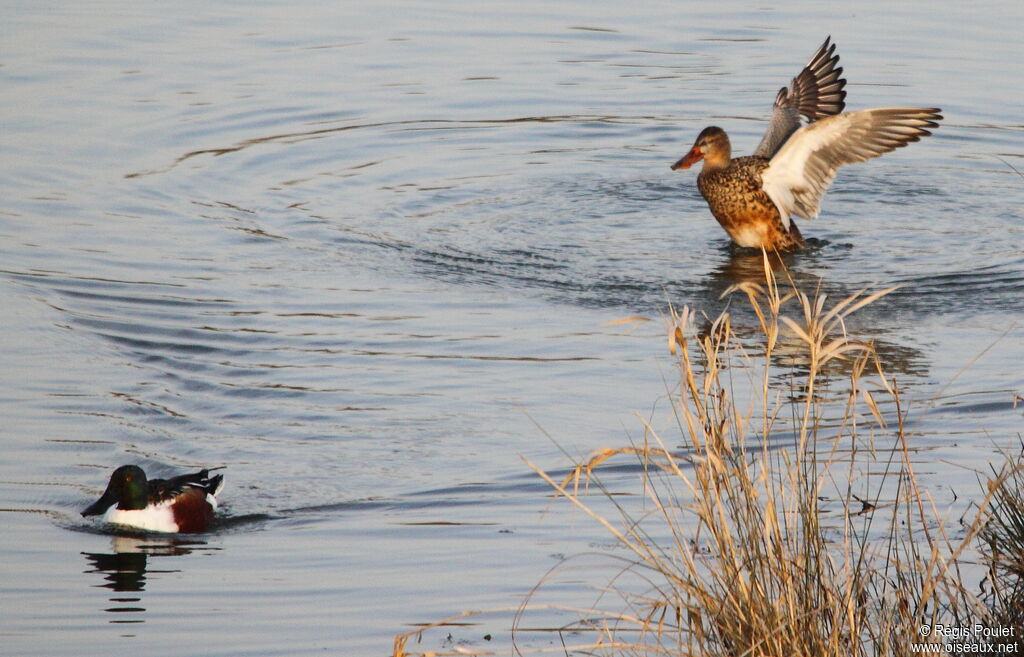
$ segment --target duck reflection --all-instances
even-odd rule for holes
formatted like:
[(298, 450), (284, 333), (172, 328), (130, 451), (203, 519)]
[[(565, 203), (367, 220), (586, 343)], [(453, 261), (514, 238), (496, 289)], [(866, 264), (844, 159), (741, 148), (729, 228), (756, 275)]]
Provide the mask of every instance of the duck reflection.
[[(758, 343), (763, 336), (759, 321), (744, 293), (736, 287), (751, 283), (761, 290), (766, 289), (766, 270), (770, 271), (783, 298), (797, 288), (812, 300), (825, 295), (824, 310), (828, 309), (856, 294), (861, 298), (883, 289), (885, 285), (866, 286), (865, 290), (831, 280), (820, 273), (828, 269), (831, 259), (842, 252), (841, 246), (813, 239), (808, 240), (808, 249), (796, 254), (769, 252), (730, 245), (723, 253), (725, 257), (702, 279), (703, 297), (718, 301), (712, 307), (724, 308), (721, 301), (728, 299), (732, 333), (743, 342)], [(916, 378), (927, 376), (930, 367), (923, 350), (893, 340), (892, 316), (914, 302), (910, 297), (898, 293), (884, 296), (847, 317), (842, 324), (848, 335), (870, 343), (882, 368), (888, 375), (901, 374)], [(783, 326), (774, 352), (780, 363), (798, 372), (806, 371), (807, 345), (787, 327)], [(837, 359), (830, 362), (825, 375), (832, 377), (849, 375), (853, 359)], [(805, 313), (796, 299), (790, 299), (782, 305), (782, 313), (802, 324)], [(715, 316), (708, 315), (698, 326), (698, 333), (705, 334), (711, 330)]]
[(828, 243), (808, 237), (806, 249), (798, 254), (793, 253), (763, 252), (759, 249), (739, 247), (731, 243), (723, 249), (727, 256), (708, 275), (708, 281), (710, 285), (723, 291), (732, 285), (743, 283), (764, 283), (766, 263), (778, 282), (785, 283), (791, 281), (804, 289), (809, 284), (813, 286), (820, 281), (820, 277), (806, 272), (809, 267), (827, 266), (829, 261), (817, 257), (820, 252)]
[(119, 616), (111, 619), (110, 623), (144, 623), (142, 615), (146, 610), (142, 603), (142, 594), (147, 584), (147, 572), (178, 572), (176, 569), (162, 569), (154, 571), (149, 563), (150, 557), (178, 557), (186, 555), (201, 547), (207, 547), (205, 542), (174, 537), (138, 536), (114, 536), (111, 540), (111, 553), (82, 553), (89, 567), (85, 572), (102, 575), (103, 583), (98, 586), (110, 589), (114, 594), (108, 599), (113, 605), (104, 609)]

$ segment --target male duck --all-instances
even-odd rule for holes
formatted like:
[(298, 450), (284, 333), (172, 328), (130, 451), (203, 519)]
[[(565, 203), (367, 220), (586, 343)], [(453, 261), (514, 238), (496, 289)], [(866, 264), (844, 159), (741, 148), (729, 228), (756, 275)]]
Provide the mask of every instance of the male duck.
[(217, 507), (216, 495), (223, 486), (223, 475), (209, 476), (208, 470), (167, 479), (156, 479), (148, 480), (143, 470), (135, 465), (127, 465), (116, 468), (101, 498), (82, 512), (82, 516), (102, 515), (105, 522), (157, 532), (199, 533), (206, 530)]
[[(804, 246), (804, 241), (791, 216), (795, 214), (810, 220), (818, 215), (820, 202), (839, 166), (871, 159), (920, 139), (943, 118), (938, 108), (880, 108), (843, 113), (846, 82), (829, 36), (791, 84), (778, 92), (769, 126), (753, 156), (732, 158), (729, 138), (721, 128), (713, 126), (702, 130), (689, 152), (670, 167), (684, 170), (703, 158), (704, 166), (696, 182), (714, 217), (739, 246), (791, 252)], [(800, 115), (811, 122), (801, 128)]]

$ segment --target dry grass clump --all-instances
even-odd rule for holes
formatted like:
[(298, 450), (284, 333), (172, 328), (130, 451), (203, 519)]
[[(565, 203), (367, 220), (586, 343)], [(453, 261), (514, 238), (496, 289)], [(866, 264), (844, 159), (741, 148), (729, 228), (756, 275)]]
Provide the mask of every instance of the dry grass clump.
[[(580, 612), (570, 628), (573, 641), (558, 652), (585, 655), (817, 656), (908, 655), (936, 649), (948, 639), (924, 628), (1021, 623), (1024, 519), (1022, 470), (1008, 466), (992, 480), (973, 517), (951, 530), (914, 474), (915, 453), (904, 432), (904, 413), (896, 384), (887, 380), (871, 344), (853, 339), (846, 333), (846, 317), (893, 290), (855, 294), (828, 307), (826, 296), (780, 290), (765, 255), (765, 283), (744, 283), (730, 290), (744, 294), (757, 317), (762, 334), (755, 349), (735, 335), (726, 312), (698, 333), (689, 309), (670, 313), (669, 348), (679, 361), (680, 380), (673, 404), (682, 436), (669, 445), (647, 424), (640, 444), (600, 451), (559, 482), (532, 466), (562, 496), (605, 528), (629, 557), (612, 559), (616, 573), (601, 586), (595, 608)], [(587, 496), (591, 488), (603, 489), (597, 474), (604, 463), (625, 454), (641, 463), (643, 505), (609, 495)], [(985, 577), (985, 567), (971, 562), (979, 535), (984, 537), (992, 556), (988, 595), (970, 591), (964, 583), (968, 569), (974, 582)], [(396, 638), (395, 656), (405, 656), (406, 643), (420, 630)], [(790, 376), (779, 378), (777, 363), (790, 362)]]
[(993, 612), (994, 626), (1015, 628), (1014, 638), (1016, 643), (1015, 654), (1024, 654), (1024, 459), (1021, 454), (1016, 457), (1008, 455), (1000, 470), (994, 470), (994, 477), (988, 483), (992, 498), (991, 510), (981, 531), (982, 547), (985, 562), (989, 569), (987, 585), (981, 593), (986, 604)]

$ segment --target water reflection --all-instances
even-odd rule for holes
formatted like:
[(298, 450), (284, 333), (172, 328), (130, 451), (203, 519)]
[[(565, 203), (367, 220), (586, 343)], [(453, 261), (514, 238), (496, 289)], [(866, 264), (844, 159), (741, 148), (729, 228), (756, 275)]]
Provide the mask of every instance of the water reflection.
[(104, 582), (98, 586), (110, 589), (114, 593), (108, 600), (113, 604), (103, 610), (117, 615), (109, 623), (143, 623), (145, 610), (142, 595), (147, 583), (147, 573), (152, 572), (168, 573), (181, 571), (177, 569), (161, 569), (155, 572), (149, 562), (150, 557), (180, 557), (190, 554), (198, 548), (211, 549), (205, 542), (174, 537), (142, 536), (129, 536), (119, 535), (111, 538), (111, 553), (82, 553), (89, 568), (83, 572), (100, 574)]
[[(779, 295), (783, 298), (781, 313), (804, 325), (806, 313), (795, 298), (785, 299), (794, 289), (806, 294), (812, 305), (823, 297), (822, 313), (838, 306), (851, 307), (859, 301), (886, 288), (881, 285), (859, 288), (813, 272), (820, 264), (815, 252), (827, 247), (827, 243), (815, 240), (808, 252), (793, 254), (764, 253), (731, 245), (725, 249), (727, 256), (704, 277), (700, 299), (729, 298), (730, 329), (751, 354), (757, 354), (763, 345), (764, 331), (748, 297), (755, 299), (764, 314), (768, 312), (766, 265), (777, 285)], [(870, 344), (881, 368), (888, 375), (908, 375), (920, 378), (928, 375), (930, 368), (928, 358), (923, 350), (905, 344), (906, 340), (891, 328), (889, 313), (885, 310), (890, 294), (881, 297), (842, 320), (832, 331), (856, 337), (856, 341)], [(793, 374), (808, 375), (809, 369), (807, 343), (786, 326), (781, 326), (779, 338), (773, 350), (778, 364), (783, 366), (775, 376), (786, 378)], [(830, 380), (839, 381), (849, 377), (856, 359), (838, 358), (830, 361), (822, 373)], [(712, 330), (715, 319), (715, 315), (704, 317), (699, 327), (700, 334), (705, 335)]]
[(802, 253), (763, 253), (758, 249), (739, 247), (730, 242), (723, 250), (727, 253), (727, 257), (710, 271), (707, 278), (720, 284), (725, 283), (725, 288), (730, 285), (749, 282), (761, 284), (765, 283), (765, 263), (767, 262), (776, 279), (783, 282), (791, 280), (803, 289), (807, 283), (814, 285), (820, 281), (820, 277), (809, 274), (804, 270), (819, 263), (814, 253), (827, 244), (808, 237), (808, 248)]

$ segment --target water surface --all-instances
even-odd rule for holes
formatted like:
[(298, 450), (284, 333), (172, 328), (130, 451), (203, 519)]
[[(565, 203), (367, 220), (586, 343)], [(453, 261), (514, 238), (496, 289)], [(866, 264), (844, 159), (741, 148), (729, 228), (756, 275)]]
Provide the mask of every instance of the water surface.
[[(924, 476), (940, 498), (974, 490), (976, 476), (1020, 430), (1024, 240), (1024, 130), (1020, 119), (1019, 3), (973, 10), (871, 3), (845, 13), (793, 5), (730, 7), (669, 3), (626, 7), (539, 3), (434, 6), (426, 3), (310, 3), (285, 7), (224, 2), (174, 6), (20, 4), (8, 8), (0, 35), (2, 175), (0, 181), (4, 374), (0, 506), (4, 523), (0, 634), (11, 655), (122, 653), (250, 655), (387, 654), (395, 632), (466, 609), (513, 605), (564, 555), (607, 547), (607, 538), (586, 520), (548, 502), (546, 487), (519, 458), (556, 470), (597, 447), (622, 444), (642, 433), (638, 413), (666, 436), (678, 435), (667, 397), (676, 378), (660, 320), (668, 302), (718, 314), (724, 289), (750, 276), (750, 262), (730, 250), (695, 189), (695, 175), (667, 169), (708, 123), (724, 126), (741, 154), (757, 145), (774, 96), (829, 33), (839, 45), (852, 109), (890, 105), (941, 105), (946, 118), (935, 136), (879, 160), (842, 170), (817, 221), (800, 225), (817, 245), (789, 261), (794, 278), (837, 299), (865, 287), (904, 286), (854, 318), (850, 331), (877, 342), (885, 365), (906, 392)], [(190, 541), (113, 537), (77, 516), (116, 466), (130, 461), (159, 476), (202, 465), (226, 465), (225, 517), (217, 531)], [(476, 647), (498, 644), (509, 623), (501, 618), (452, 632)], [(580, 583), (556, 588), (555, 598), (584, 605), (593, 595)], [(630, 490), (636, 470), (627, 468), (608, 481)], [(753, 317), (736, 303), (736, 324), (750, 326)], [(642, 324), (608, 324), (631, 315), (653, 320)]]

